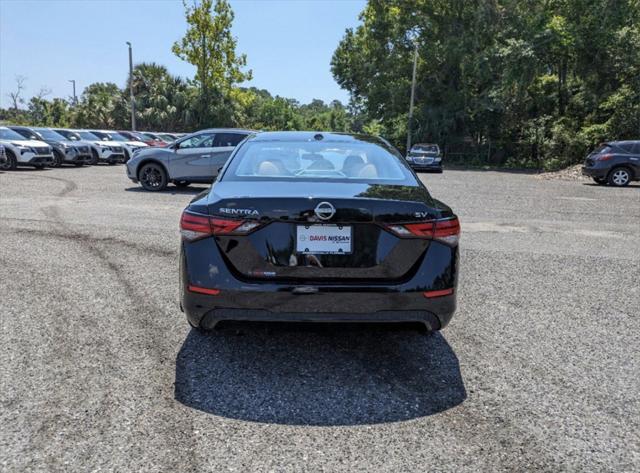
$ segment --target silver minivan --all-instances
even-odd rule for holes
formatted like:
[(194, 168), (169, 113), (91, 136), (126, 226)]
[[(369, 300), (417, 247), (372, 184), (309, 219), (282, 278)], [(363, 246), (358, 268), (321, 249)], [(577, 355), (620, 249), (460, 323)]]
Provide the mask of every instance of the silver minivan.
[(126, 163), (127, 175), (133, 182), (140, 183), (143, 188), (150, 191), (160, 191), (165, 189), (170, 182), (179, 187), (185, 187), (192, 183), (212, 183), (215, 179), (220, 168), (225, 164), (235, 147), (249, 135), (253, 133), (253, 130), (237, 129), (208, 129), (191, 134), (179, 139), (165, 147), (149, 147), (137, 151), (132, 158)]

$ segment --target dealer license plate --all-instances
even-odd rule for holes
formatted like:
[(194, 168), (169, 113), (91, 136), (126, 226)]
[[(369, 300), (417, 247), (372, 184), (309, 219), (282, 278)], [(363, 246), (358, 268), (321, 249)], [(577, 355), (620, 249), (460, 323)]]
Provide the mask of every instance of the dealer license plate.
[(347, 254), (352, 252), (352, 227), (340, 225), (297, 225), (297, 237), (296, 252), (306, 254)]

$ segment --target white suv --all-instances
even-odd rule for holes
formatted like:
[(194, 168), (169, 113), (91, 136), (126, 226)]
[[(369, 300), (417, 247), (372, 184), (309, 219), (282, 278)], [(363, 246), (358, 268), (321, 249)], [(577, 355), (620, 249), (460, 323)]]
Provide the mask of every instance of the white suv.
[(125, 162), (125, 150), (122, 144), (114, 141), (106, 141), (101, 139), (89, 131), (83, 130), (53, 129), (54, 131), (73, 141), (83, 141), (90, 145), (92, 152), (92, 157), (90, 164), (94, 165), (100, 163), (107, 163), (111, 165)]
[(52, 164), (54, 159), (52, 147), (44, 142), (37, 140), (28, 140), (16, 132), (6, 127), (0, 127), (0, 144), (4, 145), (7, 161), (4, 163), (0, 164), (1, 168), (12, 170), (19, 166), (30, 166), (40, 169)]
[(119, 134), (118, 132), (105, 130), (88, 130), (102, 140), (107, 140), (121, 144), (125, 150), (125, 163), (129, 160), (137, 150), (148, 147), (146, 143), (134, 140), (130, 140), (124, 136)]

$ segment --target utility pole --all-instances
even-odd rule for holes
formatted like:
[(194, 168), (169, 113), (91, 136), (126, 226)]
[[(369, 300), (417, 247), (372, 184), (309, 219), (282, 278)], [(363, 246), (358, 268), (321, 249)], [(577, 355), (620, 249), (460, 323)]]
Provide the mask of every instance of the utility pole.
[(76, 81), (74, 80), (69, 80), (69, 82), (71, 82), (73, 86), (73, 101), (74, 105), (77, 105), (76, 87)]
[(407, 127), (407, 137), (406, 152), (409, 153), (411, 146), (411, 129), (413, 117), (414, 103), (416, 80), (416, 74), (418, 54), (418, 42), (414, 40), (414, 51), (413, 66), (412, 77), (411, 94), (409, 112)]
[(130, 77), (129, 75), (130, 89), (131, 115), (131, 127), (132, 131), (136, 131), (135, 110), (135, 101), (133, 87), (133, 70), (132, 51), (132, 47), (131, 43), (127, 41), (129, 57), (129, 69)]

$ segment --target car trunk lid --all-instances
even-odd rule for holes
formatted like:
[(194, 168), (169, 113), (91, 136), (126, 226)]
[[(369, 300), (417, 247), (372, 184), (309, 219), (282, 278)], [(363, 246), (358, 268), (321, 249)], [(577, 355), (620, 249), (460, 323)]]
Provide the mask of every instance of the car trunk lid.
[(430, 244), (430, 240), (415, 238), (402, 238), (387, 229), (388, 224), (424, 221), (441, 218), (443, 210), (436, 205), (424, 187), (352, 183), (335, 184), (311, 182), (284, 183), (280, 182), (263, 182), (257, 183), (235, 182), (228, 184), (221, 182), (215, 185), (208, 206), (208, 214), (214, 218), (258, 221), (260, 226), (247, 235), (224, 235), (215, 237), (215, 242), (232, 270), (241, 278), (249, 280), (289, 280), (293, 282), (320, 283), (335, 280), (356, 282), (397, 281), (410, 276)]

